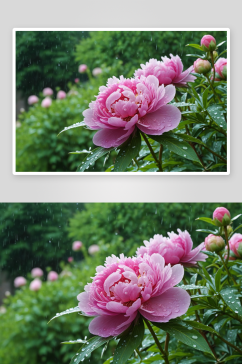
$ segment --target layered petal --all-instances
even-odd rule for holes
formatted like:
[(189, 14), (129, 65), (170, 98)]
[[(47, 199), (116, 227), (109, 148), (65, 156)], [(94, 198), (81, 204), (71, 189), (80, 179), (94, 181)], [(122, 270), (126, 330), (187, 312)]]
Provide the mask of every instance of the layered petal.
[(96, 335), (103, 337), (116, 336), (120, 334), (128, 328), (130, 324), (135, 318), (137, 314), (137, 312), (132, 315), (128, 317), (122, 314), (121, 314), (114, 316), (98, 316), (94, 318), (91, 322), (89, 326), (89, 330), (91, 334)]
[(134, 131), (135, 126), (133, 126), (127, 131), (123, 129), (119, 128), (120, 129), (111, 129), (113, 130), (107, 129), (102, 129), (97, 132), (94, 136), (93, 139), (93, 143), (98, 146), (101, 146), (105, 148), (116, 147), (120, 145), (125, 142), (128, 138), (130, 134)]

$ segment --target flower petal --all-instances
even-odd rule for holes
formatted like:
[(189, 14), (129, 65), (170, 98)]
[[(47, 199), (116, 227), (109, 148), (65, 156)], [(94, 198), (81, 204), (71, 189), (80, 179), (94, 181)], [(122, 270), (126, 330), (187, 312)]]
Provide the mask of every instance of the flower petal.
[(89, 293), (85, 292), (81, 292), (77, 297), (78, 301), (79, 301), (78, 305), (81, 311), (85, 312), (88, 315), (96, 315), (96, 311), (95, 313), (90, 306), (89, 301)]
[(170, 319), (178, 317), (186, 313), (189, 307), (190, 303), (190, 297), (188, 293), (184, 290), (175, 286), (174, 288), (171, 288), (161, 295), (156, 297), (151, 298), (150, 300), (144, 303), (139, 311), (145, 318), (151, 321), (158, 322), (168, 322)]
[(116, 147), (120, 145), (127, 140), (129, 136), (133, 131), (135, 127), (128, 129), (128, 132), (122, 128), (116, 129), (104, 129), (100, 130), (94, 135), (93, 139), (93, 143), (98, 146), (101, 146), (105, 148)]
[(181, 114), (180, 110), (176, 107), (172, 105), (166, 105), (152, 113), (147, 114), (138, 121), (137, 126), (140, 130), (147, 134), (154, 135), (160, 135), (170, 130), (175, 129), (178, 125), (181, 119)]
[(135, 318), (137, 314), (138, 313), (135, 313), (127, 318), (125, 315), (121, 314), (113, 316), (98, 316), (94, 318), (91, 322), (89, 326), (89, 330), (93, 335), (97, 335), (103, 337), (116, 336), (126, 330), (131, 323)]

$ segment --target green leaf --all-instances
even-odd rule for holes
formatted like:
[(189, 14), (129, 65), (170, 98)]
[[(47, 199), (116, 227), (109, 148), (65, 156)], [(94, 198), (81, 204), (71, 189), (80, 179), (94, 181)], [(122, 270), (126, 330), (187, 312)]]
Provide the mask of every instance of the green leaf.
[(202, 51), (203, 51), (202, 47), (200, 45), (196, 44), (189, 44), (185, 45), (188, 46), (192, 47), (196, 49), (198, 49)]
[(208, 326), (196, 321), (184, 320), (183, 322), (199, 330), (208, 331), (215, 334), (219, 335), (214, 329)]
[(200, 164), (202, 164), (191, 146), (187, 143), (182, 141), (182, 142), (175, 138), (169, 136), (169, 137), (161, 135), (152, 135), (148, 137), (150, 138), (157, 141), (165, 147), (171, 151), (187, 159), (197, 162)]
[(220, 293), (223, 299), (233, 312), (241, 316), (242, 316), (242, 309), (239, 297), (239, 293), (236, 289), (232, 288), (224, 288)]
[(203, 106), (206, 110), (207, 109), (208, 99), (207, 101), (208, 97), (209, 88), (206, 88), (206, 89), (203, 94), (202, 98), (203, 102)]
[(225, 359), (221, 361), (221, 363), (225, 362), (230, 361), (233, 359), (240, 358), (242, 358), (242, 355), (231, 355), (233, 356), (229, 356), (225, 358)]
[(92, 154), (92, 152), (90, 149), (89, 151), (84, 149), (84, 150), (81, 151), (69, 152), (69, 154)]
[(177, 322), (171, 322), (174, 320), (170, 320), (169, 323), (160, 323), (152, 322), (153, 325), (158, 327), (173, 336), (178, 340), (191, 347), (197, 350), (198, 350), (209, 353), (209, 354), (213, 355), (213, 354), (206, 341), (203, 337), (198, 331), (193, 329), (189, 329), (176, 321)]
[(233, 230), (233, 235), (238, 229), (242, 228), (242, 224), (240, 225)]
[(70, 364), (78, 364), (85, 359), (96, 349), (104, 344), (112, 338), (112, 337), (105, 338), (97, 336), (95, 336), (88, 340), (87, 343), (82, 346), (77, 353), (71, 360)]
[(83, 121), (81, 122), (79, 122), (70, 126), (64, 128), (58, 135), (58, 136), (63, 132), (73, 128), (81, 127), (82, 126), (86, 126), (85, 122)]
[(217, 49), (219, 47), (227, 41), (223, 41), (217, 45)]
[(240, 214), (231, 219), (231, 221), (235, 221), (237, 219), (241, 216), (242, 216), (242, 214)]
[(215, 284), (216, 290), (218, 293), (219, 291), (220, 293), (221, 275), (224, 269), (223, 265), (217, 272), (215, 276)]
[(67, 345), (76, 344), (84, 344), (88, 342), (86, 340), (78, 339), (76, 340), (72, 340), (64, 342), (61, 342), (61, 344), (69, 344)]
[(184, 289), (184, 290), (199, 289), (203, 289), (204, 287), (205, 286), (201, 286), (190, 284), (192, 285), (180, 285), (177, 287)]
[(81, 312), (80, 308), (77, 306), (78, 307), (71, 308), (64, 311), (60, 313), (57, 313), (48, 323), (54, 319), (61, 316), (75, 312)]
[(212, 231), (214, 230), (204, 229), (196, 229), (196, 231), (200, 232), (204, 232), (204, 233), (217, 235), (218, 234), (218, 230)]
[(215, 226), (216, 226), (215, 222), (210, 218), (204, 217), (199, 217), (195, 220), (198, 220), (206, 222)]
[(223, 108), (219, 105), (213, 104), (208, 107), (207, 110), (210, 115), (215, 123), (219, 126), (225, 130), (227, 130), (227, 124), (224, 117), (224, 112)]
[(128, 331), (126, 335), (122, 335), (114, 354), (113, 363), (114, 364), (123, 364), (127, 361), (134, 351), (142, 342), (144, 334), (144, 324), (141, 316), (140, 315), (138, 322), (134, 325), (132, 329)]
[(176, 133), (176, 137), (177, 136), (189, 142), (193, 142), (198, 144), (205, 145), (206, 147), (205, 143), (204, 143), (200, 140), (196, 138), (189, 135), (180, 133)]
[(197, 106), (194, 104), (182, 102), (176, 102), (174, 103), (170, 103), (170, 105), (173, 105), (177, 107), (193, 106)]
[(88, 155), (78, 167), (77, 170), (77, 172), (83, 172), (96, 162), (98, 159), (106, 154), (110, 151), (114, 149), (115, 148), (109, 148), (107, 149), (102, 147), (98, 147), (92, 151), (91, 155)]
[(117, 157), (115, 161), (114, 170), (113, 168), (112, 172), (120, 172), (125, 171), (131, 162), (133, 158), (135, 158), (138, 154), (140, 150), (141, 144), (141, 138), (140, 134), (138, 130), (136, 130), (135, 134), (131, 134), (131, 135), (127, 141), (121, 146)]

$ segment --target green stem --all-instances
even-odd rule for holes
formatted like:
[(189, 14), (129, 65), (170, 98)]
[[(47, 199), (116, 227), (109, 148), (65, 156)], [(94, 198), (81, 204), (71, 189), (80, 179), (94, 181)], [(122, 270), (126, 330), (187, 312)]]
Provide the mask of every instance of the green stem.
[(216, 98), (216, 96), (221, 104), (222, 102), (220, 98), (217, 93), (216, 93), (214, 88), (211, 82), (210, 81), (209, 76), (207, 75), (205, 75), (212, 90), (214, 95), (214, 98)]
[(137, 159), (135, 157), (134, 160), (139, 170), (139, 165)]
[[(206, 172), (206, 166), (204, 164), (202, 159), (199, 155), (194, 145), (195, 144), (191, 142), (189, 143), (195, 152), (203, 167)], [(186, 124), (185, 126), (187, 135), (191, 135), (190, 134), (189, 130)]]
[(162, 170), (163, 170), (162, 167), (162, 160), (163, 146), (164, 145), (160, 144), (159, 157), (159, 162)]
[(150, 144), (147, 137), (146, 136), (141, 130), (140, 132), (149, 149), (154, 159), (155, 160), (160, 172), (163, 172), (161, 165), (154, 152), (151, 145)]
[(228, 275), (228, 278), (229, 276), (232, 280), (234, 284), (234, 285), (238, 285), (237, 284), (235, 280), (231, 274), (230, 273), (226, 265), (222, 256), (222, 254), (220, 254), (220, 257), (223, 265)]
[(213, 76), (212, 85), (214, 83), (215, 79), (215, 68), (213, 55), (213, 51), (210, 51), (211, 61), (213, 69)]
[(203, 145), (206, 149), (214, 155), (216, 156), (224, 162), (227, 163), (226, 159), (221, 156), (215, 152), (210, 149), (210, 148), (205, 145)]
[(140, 358), (140, 359), (142, 363), (142, 357), (140, 352), (138, 348), (135, 349), (137, 353)]
[(147, 319), (143, 317), (143, 319), (145, 322), (150, 332), (153, 337), (156, 344), (161, 353), (163, 358), (164, 358), (166, 364), (169, 364), (168, 356), (166, 352), (163, 349), (154, 331), (152, 327)]
[(166, 333), (165, 348), (164, 349), (167, 356), (168, 356), (168, 347), (170, 338), (170, 334), (168, 333)]
[(226, 266), (228, 263), (230, 254), (229, 243), (228, 239), (227, 226), (224, 226), (225, 239), (228, 251), (227, 253)]

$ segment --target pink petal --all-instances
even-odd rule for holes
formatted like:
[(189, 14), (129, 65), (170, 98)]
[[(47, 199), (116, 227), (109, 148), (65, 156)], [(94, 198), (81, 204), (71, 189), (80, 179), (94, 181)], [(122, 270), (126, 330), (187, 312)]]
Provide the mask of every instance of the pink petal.
[(184, 269), (182, 265), (180, 264), (176, 264), (171, 268), (172, 274), (170, 278), (165, 283), (162, 287), (162, 288), (159, 294), (162, 294), (179, 283), (182, 279), (184, 275)]
[(204, 247), (204, 243), (201, 243), (199, 246), (189, 252), (189, 253), (182, 257), (181, 262), (188, 262), (192, 260), (195, 260), (195, 258), (200, 252), (203, 248)]
[(135, 115), (131, 118), (129, 122), (126, 122), (125, 128), (123, 129), (128, 130), (131, 128), (137, 123), (138, 119), (138, 115), (137, 114)]
[(147, 134), (154, 135), (160, 135), (167, 131), (175, 129), (178, 125), (181, 119), (181, 114), (180, 110), (176, 107), (172, 105), (165, 105), (153, 113), (147, 114), (138, 121), (137, 126), (140, 130)]
[(130, 316), (135, 313), (136, 313), (139, 308), (140, 308), (141, 304), (141, 299), (139, 298), (134, 302), (133, 302), (132, 306), (129, 307), (126, 312), (126, 316)]
[(190, 297), (188, 293), (184, 290), (178, 287), (170, 288), (170, 289), (161, 295), (153, 298), (143, 304), (141, 309), (139, 311), (145, 318), (151, 321), (158, 322), (168, 322), (170, 319), (178, 317), (186, 313), (189, 307), (190, 303)]
[(111, 117), (108, 119), (108, 123), (113, 126), (122, 127), (126, 126), (127, 122), (120, 118), (116, 117)]
[(77, 297), (78, 301), (79, 301), (78, 305), (81, 311), (82, 311), (89, 315), (96, 315), (96, 311), (95, 313), (90, 306), (89, 301), (89, 294), (86, 292), (81, 292)]
[(114, 283), (118, 282), (121, 278), (122, 277), (120, 273), (116, 272), (115, 272), (111, 274), (107, 277), (107, 278), (104, 283), (104, 289), (108, 296), (110, 296), (110, 290), (109, 292), (110, 287), (114, 285)]
[(117, 92), (112, 92), (114, 93), (110, 94), (106, 101), (106, 106), (109, 111), (111, 111), (110, 106), (121, 97), (121, 93), (119, 91), (115, 91)]
[(93, 335), (97, 335), (103, 337), (116, 336), (126, 330), (131, 323), (135, 318), (137, 314), (138, 313), (134, 313), (132, 316), (126, 317), (122, 314), (114, 316), (99, 316), (94, 318), (91, 322), (89, 326), (89, 330)]
[(99, 128), (95, 122), (93, 120), (93, 111), (90, 107), (89, 109), (87, 109), (83, 111), (84, 121), (86, 125), (92, 129), (96, 130), (99, 129)]
[(171, 85), (169, 85), (164, 88), (165, 92), (165, 94), (158, 104), (157, 103), (157, 108), (159, 108), (167, 104), (174, 99), (176, 93), (176, 89), (175, 86)]
[(98, 146), (101, 146), (105, 148), (116, 147), (120, 145), (127, 140), (129, 136), (133, 131), (135, 127), (131, 128), (130, 128), (128, 132), (122, 128), (116, 129), (102, 129), (97, 132), (94, 136), (93, 139), (93, 143)]
[(109, 302), (106, 304), (106, 308), (111, 311), (113, 312), (122, 313), (126, 313), (128, 307), (123, 305), (119, 302), (116, 302), (112, 301), (114, 302)]

